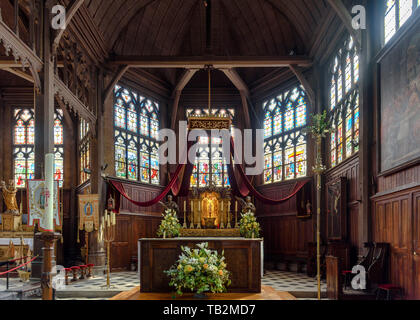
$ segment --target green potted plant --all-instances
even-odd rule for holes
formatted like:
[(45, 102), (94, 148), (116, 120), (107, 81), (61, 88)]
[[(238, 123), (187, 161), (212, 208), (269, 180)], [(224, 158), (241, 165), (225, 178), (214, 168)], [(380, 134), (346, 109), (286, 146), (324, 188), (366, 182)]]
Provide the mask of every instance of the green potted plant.
[(239, 223), (240, 234), (244, 237), (247, 238), (258, 238), (260, 235), (260, 226), (255, 217), (252, 211), (245, 212), (247, 213), (241, 215), (241, 219)]
[(224, 252), (220, 255), (214, 250), (208, 250), (208, 243), (202, 243), (197, 245), (198, 249), (192, 249), (188, 247), (181, 247), (182, 251), (178, 261), (168, 270), (164, 272), (170, 277), (170, 286), (174, 287), (178, 295), (183, 295), (183, 291), (187, 290), (195, 293), (197, 298), (204, 298), (206, 293), (222, 293), (227, 291), (226, 287), (231, 284), (230, 273), (226, 268), (227, 266), (225, 262)]
[(181, 225), (178, 219), (175, 211), (171, 209), (167, 209), (163, 215), (163, 219), (159, 227), (157, 232), (157, 236), (162, 237), (165, 239), (168, 238), (178, 237), (180, 233)]

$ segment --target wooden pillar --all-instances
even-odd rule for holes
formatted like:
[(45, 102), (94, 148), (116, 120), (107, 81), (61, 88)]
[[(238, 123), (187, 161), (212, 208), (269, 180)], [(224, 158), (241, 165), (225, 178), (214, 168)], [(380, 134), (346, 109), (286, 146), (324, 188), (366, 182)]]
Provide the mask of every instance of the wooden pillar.
[(42, 255), (43, 253), (42, 275), (41, 279), (42, 297), (43, 300), (52, 300), (53, 296), (52, 279), (53, 274), (51, 272), (52, 268), (55, 263), (54, 250), (54, 243), (62, 236), (58, 233), (47, 232), (44, 232), (36, 234), (36, 238), (40, 238), (43, 242)]
[(371, 240), (370, 215), (371, 210), (370, 201), (370, 188), (373, 175), (371, 165), (372, 156), (373, 122), (374, 66), (373, 56), (376, 51), (375, 48), (380, 48), (380, 38), (376, 35), (381, 34), (377, 24), (378, 1), (365, 1), (365, 5), (367, 10), (367, 29), (362, 32), (362, 47), (360, 53), (360, 68), (361, 72), (360, 83), (360, 139), (359, 158), (360, 196), (358, 223), (358, 234), (359, 256), (363, 255), (364, 243)]
[[(44, 160), (45, 154), (54, 152), (54, 62), (51, 54), (50, 35), (50, 13), (51, 11), (49, 7), (44, 7), (42, 12), (44, 17), (43, 22), (43, 36), (44, 68), (41, 75), (42, 87), (41, 92), (37, 94), (36, 100), (35, 113), (35, 176), (37, 180), (43, 178), (45, 165)], [(40, 237), (35, 237), (34, 242), (34, 254), (41, 256), (32, 263), (32, 278), (41, 278), (41, 268), (43, 261), (40, 250), (42, 246), (40, 242), (44, 238)], [(51, 243), (45, 240), (44, 247), (48, 246)], [(52, 258), (52, 264), (56, 263)]]
[[(105, 128), (103, 106), (98, 103), (97, 106), (97, 114), (98, 116), (96, 126), (96, 132), (92, 134), (91, 143), (91, 176), (90, 174), (91, 190), (92, 194), (99, 194), (100, 196), (99, 209), (100, 221), (105, 208), (106, 199), (106, 187), (101, 176), (101, 168), (104, 164), (104, 136)], [(89, 263), (95, 264), (95, 268), (102, 268), (105, 264), (106, 253), (105, 252), (105, 247), (103, 239), (102, 240), (98, 239), (98, 231), (94, 231), (89, 236), (89, 248), (88, 259)], [(99, 89), (94, 93), (98, 96), (94, 99), (97, 101), (102, 101), (102, 95), (104, 84), (102, 74), (95, 76), (95, 81), (96, 85), (94, 87)]]
[[(0, 94), (0, 111), (1, 109), (0, 116), (0, 135), (1, 137), (5, 137), (7, 136), (5, 131), (5, 121), (4, 117), (5, 105)], [(4, 181), (4, 170), (3, 165), (4, 167), (4, 144), (6, 139), (2, 139), (2, 141), (0, 141), (0, 181)], [(2, 209), (2, 197), (0, 197), (0, 212)]]

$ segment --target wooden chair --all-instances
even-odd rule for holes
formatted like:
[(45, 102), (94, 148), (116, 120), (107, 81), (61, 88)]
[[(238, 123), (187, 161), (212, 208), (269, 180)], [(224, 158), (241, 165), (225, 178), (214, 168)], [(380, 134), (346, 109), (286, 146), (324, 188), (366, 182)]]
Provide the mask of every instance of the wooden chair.
[(376, 299), (380, 301), (381, 293), (385, 293), (386, 297), (386, 300), (393, 300), (393, 297), (395, 297), (398, 295), (402, 300), (404, 295), (403, 293), (403, 289), (401, 287), (391, 284), (380, 284), (376, 290)]

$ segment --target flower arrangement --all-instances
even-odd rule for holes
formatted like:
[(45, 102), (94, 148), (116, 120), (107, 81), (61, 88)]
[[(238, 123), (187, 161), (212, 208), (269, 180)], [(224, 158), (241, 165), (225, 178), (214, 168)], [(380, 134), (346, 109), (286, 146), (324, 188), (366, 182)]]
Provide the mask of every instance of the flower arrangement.
[(200, 295), (206, 292), (219, 293), (226, 292), (226, 286), (230, 286), (231, 282), (229, 278), (230, 274), (226, 269), (226, 265), (223, 251), (221, 255), (218, 255), (217, 251), (208, 249), (208, 243), (202, 243), (197, 245), (198, 249), (192, 249), (188, 247), (181, 247), (182, 251), (178, 261), (168, 270), (164, 272), (171, 278), (170, 285), (175, 288), (178, 295), (182, 295), (184, 289), (193, 292), (195, 292)]
[(246, 213), (241, 215), (241, 219), (239, 223), (240, 232), (243, 237), (248, 238), (252, 238), (257, 237), (257, 239), (260, 235), (260, 226), (256, 219), (256, 218), (252, 212), (253, 211), (249, 211)]
[(328, 120), (328, 116), (326, 111), (324, 109), (324, 113), (316, 114), (312, 115), (312, 125), (308, 126), (308, 127), (305, 131), (312, 134), (313, 138), (315, 138), (316, 139), (320, 137), (325, 138), (327, 134), (335, 132), (334, 131), (331, 121)]
[(161, 223), (156, 234), (160, 237), (166, 238), (167, 237), (175, 237), (179, 236), (180, 232), (181, 226), (174, 210), (168, 209), (167, 209), (163, 215), (164, 218)]

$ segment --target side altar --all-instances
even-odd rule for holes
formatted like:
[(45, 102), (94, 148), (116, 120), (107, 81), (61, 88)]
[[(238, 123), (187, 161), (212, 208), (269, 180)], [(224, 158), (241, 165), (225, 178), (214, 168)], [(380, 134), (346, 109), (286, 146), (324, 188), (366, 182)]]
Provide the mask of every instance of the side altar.
[(209, 249), (216, 250), (220, 253), (224, 250), (224, 255), (226, 259), (227, 268), (231, 273), (231, 277), (232, 283), (227, 289), (229, 293), (261, 293), (262, 263), (262, 239), (228, 238), (217, 238), (203, 237), (201, 238), (184, 238), (162, 239), (139, 239), (138, 244), (140, 279), (140, 291), (144, 293), (169, 293), (175, 291), (169, 285), (169, 277), (163, 272), (169, 269), (178, 259), (181, 252), (181, 246), (187, 246), (192, 248), (201, 243), (208, 242)]

